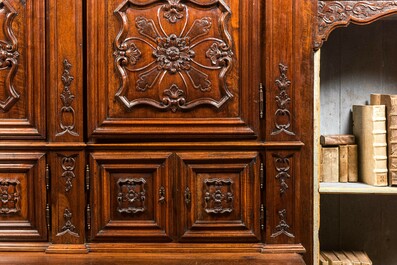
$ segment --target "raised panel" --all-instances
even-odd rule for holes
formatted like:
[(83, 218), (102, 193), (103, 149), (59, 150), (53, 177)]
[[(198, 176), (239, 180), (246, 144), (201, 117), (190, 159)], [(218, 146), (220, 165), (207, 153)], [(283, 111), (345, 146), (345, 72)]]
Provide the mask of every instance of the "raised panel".
[(0, 152), (0, 241), (43, 241), (47, 240), (47, 228), (45, 216), (46, 206), (46, 198), (44, 173), (45, 171), (45, 157), (43, 153), (14, 153)]
[[(97, 103), (101, 106), (88, 109), (91, 122), (89, 132), (92, 137), (156, 138), (158, 134), (173, 138), (201, 137), (211, 135), (215, 137), (232, 137), (257, 138), (258, 105), (248, 103), (250, 99), (257, 96), (259, 69), (255, 66), (249, 71), (243, 71), (259, 54), (259, 41), (254, 35), (259, 26), (250, 31), (239, 30), (256, 22), (246, 19), (254, 4), (245, 1), (195, 0), (185, 1), (173, 0), (161, 1), (151, 0), (145, 1), (129, 0), (107, 1), (88, 1), (88, 49), (89, 87), (92, 88), (88, 98), (89, 102)], [(253, 58), (241, 55), (254, 54)]]
[(0, 2), (0, 106), (0, 136), (4, 138), (45, 138), (45, 80), (44, 76), (45, 58), (44, 44), (45, 42), (45, 28), (44, 21), (45, 5), (44, 0), (33, 1), (5, 0)]
[(172, 240), (172, 208), (173, 204), (172, 197), (172, 186), (173, 180), (169, 172), (171, 153), (140, 153), (136, 152), (110, 153), (93, 152), (91, 156), (92, 176), (92, 190), (91, 203), (97, 207), (92, 207), (92, 218), (91, 241), (110, 241), (115, 240), (125, 242), (159, 242)]
[(257, 152), (193, 153), (178, 153), (181, 180), (179, 186), (180, 194), (178, 195), (181, 220), (178, 236), (179, 241), (186, 242), (257, 242), (261, 240), (260, 221), (260, 206), (261, 202), (260, 191), (259, 170), (257, 160), (258, 156)]

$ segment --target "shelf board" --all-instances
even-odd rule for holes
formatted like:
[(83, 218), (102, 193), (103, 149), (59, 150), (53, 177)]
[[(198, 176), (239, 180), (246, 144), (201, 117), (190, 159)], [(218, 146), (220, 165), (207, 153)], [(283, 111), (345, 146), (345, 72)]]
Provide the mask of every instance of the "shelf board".
[(320, 183), (319, 190), (320, 194), (397, 194), (397, 187), (381, 187), (373, 186), (361, 183)]

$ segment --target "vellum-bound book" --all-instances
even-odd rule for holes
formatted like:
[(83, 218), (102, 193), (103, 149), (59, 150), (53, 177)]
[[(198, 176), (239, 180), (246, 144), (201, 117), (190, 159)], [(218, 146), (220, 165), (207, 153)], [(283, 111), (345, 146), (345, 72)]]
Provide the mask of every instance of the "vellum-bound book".
[(387, 142), (388, 146), (387, 150), (388, 162), (388, 179), (389, 185), (397, 185), (397, 95), (377, 94), (371, 94), (371, 104), (376, 105), (374, 104), (385, 105), (386, 107), (386, 118), (387, 138)]
[(379, 186), (387, 186), (387, 175), (388, 171), (387, 166), (387, 152), (386, 129), (386, 109), (384, 105), (353, 105), (353, 133), (355, 136), (358, 144), (359, 162), (359, 173), (361, 181), (370, 185)]

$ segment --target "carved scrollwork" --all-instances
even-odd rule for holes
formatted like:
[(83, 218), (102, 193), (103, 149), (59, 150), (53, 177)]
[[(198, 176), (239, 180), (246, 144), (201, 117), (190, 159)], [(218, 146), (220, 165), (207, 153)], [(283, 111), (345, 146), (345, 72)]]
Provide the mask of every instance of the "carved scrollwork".
[(7, 0), (3, 0), (5, 1), (1, 1), (0, 6), (1, 11), (4, 12), (6, 17), (3, 23), (3, 30), (5, 39), (0, 41), (0, 71), (5, 70), (9, 71), (4, 83), (8, 96), (5, 100), (0, 100), (0, 111), (4, 112), (8, 112), (16, 103), (19, 99), (20, 95), (15, 88), (13, 84), (13, 81), (17, 71), (19, 62), (18, 60), (19, 56), (17, 41), (12, 28), (12, 24), (14, 19), (18, 14), (17, 12)]
[(20, 212), (20, 202), (21, 196), (20, 191), (21, 189), (19, 180), (15, 179), (0, 179), (0, 214), (14, 214)]
[(366, 24), (379, 18), (392, 13), (397, 13), (397, 1), (318, 1), (318, 11), (317, 18), (318, 22), (314, 45), (315, 49), (320, 48), (322, 44), (328, 37), (331, 31), (337, 27), (346, 26), (352, 21), (359, 24)]
[[(226, 21), (231, 14), (229, 7), (222, 1), (218, 0), (205, 4), (194, 3), (201, 7), (201, 13), (207, 9), (210, 14), (215, 7), (219, 8), (222, 14), (215, 24), (210, 16), (194, 17), (193, 13), (189, 13), (190, 7), (178, 0), (167, 0), (167, 4), (162, 4), (157, 7), (157, 12), (153, 12), (153, 16), (145, 13), (132, 18), (127, 15), (127, 10), (132, 7), (144, 7), (153, 8), (153, 4), (142, 4), (135, 0), (126, 0), (114, 11), (122, 24), (121, 29), (115, 40), (114, 48), (115, 64), (121, 78), (121, 85), (115, 96), (129, 111), (138, 105), (147, 105), (160, 110), (170, 110), (174, 113), (178, 110), (190, 110), (201, 105), (210, 105), (219, 108), (233, 96), (226, 85), (226, 76), (231, 69), (233, 58), (231, 35), (226, 30)], [(211, 94), (219, 94), (219, 92), (212, 93), (214, 85), (210, 77), (215, 71), (218, 75), (216, 87), (220, 89), (220, 100), (219, 95), (212, 98)], [(162, 85), (165, 79), (172, 79), (174, 84), (164, 92)], [(130, 82), (134, 82), (135, 92), (134, 100), (129, 99)], [(195, 93), (188, 93), (192, 89), (203, 93), (202, 97), (190, 98), (186, 97)], [(160, 96), (162, 90), (167, 97), (163, 98), (154, 96), (153, 88), (158, 90)], [(152, 56), (144, 56), (142, 50), (152, 49)], [(135, 28), (130, 26), (133, 18), (135, 22)], [(210, 32), (217, 32), (215, 36), (209, 36)], [(209, 48), (199, 49), (200, 46), (207, 47), (210, 42)], [(198, 56), (198, 52), (203, 54), (205, 56)], [(129, 77), (134, 74), (134, 78)]]
[(70, 234), (70, 235), (75, 237), (79, 237), (79, 234), (75, 232), (76, 227), (72, 224), (71, 220), (72, 218), (72, 214), (68, 208), (67, 207), (64, 211), (64, 216), (63, 214), (65, 221), (65, 225), (62, 227), (61, 232), (56, 235), (57, 236), (62, 236), (66, 234)]
[(205, 212), (215, 214), (231, 213), (233, 210), (233, 206), (234, 196), (232, 188), (233, 181), (230, 179), (220, 179), (217, 178), (213, 179), (205, 179), (204, 182), (206, 189), (204, 196), (204, 200), (205, 204), (204, 206)]
[(276, 232), (271, 235), (272, 238), (277, 237), (283, 234), (289, 237), (294, 238), (295, 236), (291, 233), (287, 231), (291, 228), (290, 227), (286, 221), (286, 215), (287, 213), (285, 209), (283, 209), (279, 211), (278, 212), (280, 220), (279, 224), (276, 227)]
[(128, 178), (126, 179), (120, 179), (117, 181), (118, 187), (118, 191), (117, 200), (118, 204), (117, 211), (120, 213), (126, 213), (135, 214), (140, 212), (144, 212), (146, 209), (146, 203), (145, 205), (146, 197), (146, 192), (145, 187), (146, 181), (142, 178), (137, 179), (135, 178)]
[(287, 183), (287, 180), (291, 178), (291, 175), (289, 174), (290, 166), (290, 161), (289, 159), (293, 156), (292, 154), (285, 157), (281, 156), (277, 154), (273, 154), (274, 163), (277, 173), (278, 174), (274, 177), (279, 180), (280, 184), (280, 194), (283, 195), (289, 187)]
[(276, 79), (275, 83), (279, 89), (279, 95), (275, 97), (277, 102), (278, 108), (275, 113), (275, 128), (271, 134), (272, 135), (277, 135), (281, 133), (285, 133), (289, 135), (296, 135), (290, 130), (291, 124), (291, 114), (289, 110), (289, 104), (291, 100), (286, 90), (290, 87), (291, 83), (287, 76), (288, 67), (280, 62), (279, 66), (280, 76)]
[(78, 155), (74, 155), (72, 156), (63, 156), (62, 159), (62, 164), (61, 166), (63, 170), (62, 177), (65, 178), (65, 191), (68, 192), (70, 191), (73, 186), (72, 183), (72, 181), (76, 176), (74, 172), (76, 164), (75, 157)]
[[(62, 76), (62, 80), (64, 87), (60, 97), (62, 101), (63, 105), (59, 113), (60, 127), (62, 131), (56, 134), (56, 136), (61, 136), (67, 133), (73, 136), (79, 136), (79, 134), (74, 131), (75, 127), (75, 111), (73, 107), (72, 108), (72, 103), (75, 97), (75, 95), (71, 92), (70, 87), (74, 78), (70, 73), (70, 70), (72, 66), (66, 58), (63, 62), (64, 70)], [(65, 119), (67, 114), (72, 115), (69, 121)]]

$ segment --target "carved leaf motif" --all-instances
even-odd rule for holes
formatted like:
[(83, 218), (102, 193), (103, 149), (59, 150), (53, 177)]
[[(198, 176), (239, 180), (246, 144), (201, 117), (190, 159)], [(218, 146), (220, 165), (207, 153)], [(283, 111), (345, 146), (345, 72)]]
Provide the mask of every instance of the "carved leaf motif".
[(204, 183), (206, 187), (206, 190), (204, 194), (205, 210), (208, 213), (218, 214), (229, 213), (233, 212), (233, 205), (234, 197), (232, 189), (233, 180), (229, 179), (220, 179), (216, 178), (214, 179), (205, 179)]
[(205, 18), (197, 19), (195, 20), (190, 30), (185, 36), (191, 38), (191, 41), (193, 41), (199, 37), (207, 34), (209, 31), (212, 25), (212, 19), (209, 17), (203, 17)]
[(163, 10), (165, 11), (164, 13), (164, 17), (171, 23), (176, 23), (176, 22), (184, 17), (184, 14), (180, 12), (183, 12), (185, 8), (185, 6), (181, 4), (179, 4), (179, 1), (169, 1), (169, 4), (164, 5)]
[(150, 70), (146, 72), (139, 75), (139, 78), (137, 82), (136, 89), (139, 91), (145, 91), (148, 89), (152, 88), (160, 74), (161, 73), (157, 66), (155, 67)]
[(145, 200), (146, 202), (146, 192), (145, 187), (146, 181), (142, 178), (137, 179), (133, 178), (129, 178), (125, 179), (120, 179), (117, 181), (118, 187), (118, 191), (117, 200), (118, 204), (117, 211), (120, 213), (130, 213), (135, 214), (140, 212), (144, 212), (146, 209)]
[(171, 109), (175, 113), (179, 107), (184, 106), (184, 105), (186, 101), (184, 97), (184, 91), (179, 89), (177, 85), (173, 84), (169, 89), (164, 90), (164, 95), (167, 96), (163, 98), (163, 102), (166, 107)]
[(141, 16), (136, 18), (136, 26), (138, 30), (139, 33), (143, 35), (156, 42), (156, 40), (159, 36), (160, 37), (157, 33), (153, 20), (149, 20), (146, 18)]
[(62, 227), (61, 232), (56, 235), (57, 236), (61, 236), (67, 234), (69, 234), (75, 237), (79, 237), (78, 233), (75, 232), (76, 227), (73, 224), (71, 220), (72, 218), (72, 214), (68, 208), (67, 207), (64, 211), (64, 216), (63, 214), (65, 221), (65, 225)]
[(206, 53), (206, 57), (210, 59), (213, 66), (214, 65), (221, 66), (225, 66), (227, 62), (231, 61), (231, 58), (233, 55), (232, 51), (227, 47), (226, 43), (222, 42), (223, 43), (217, 43), (215, 41), (207, 51)]
[(198, 89), (204, 92), (206, 91), (210, 91), (211, 89), (211, 82), (208, 77), (208, 75), (202, 72), (196, 68), (195, 67), (191, 67), (190, 70), (186, 71), (187, 74), (192, 82), (195, 89)]

